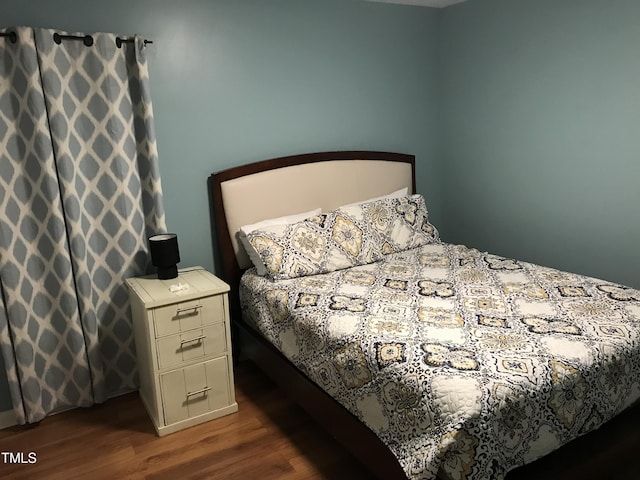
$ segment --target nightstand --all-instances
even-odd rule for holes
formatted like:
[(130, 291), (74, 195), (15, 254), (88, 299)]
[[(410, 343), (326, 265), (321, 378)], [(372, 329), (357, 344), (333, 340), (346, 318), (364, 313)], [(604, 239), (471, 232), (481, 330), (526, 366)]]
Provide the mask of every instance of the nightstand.
[(238, 411), (235, 399), (230, 336), (228, 297), (229, 285), (199, 266), (180, 270), (177, 278), (161, 281), (156, 275), (128, 279), (140, 383), (140, 397), (153, 422), (157, 433), (161, 436)]

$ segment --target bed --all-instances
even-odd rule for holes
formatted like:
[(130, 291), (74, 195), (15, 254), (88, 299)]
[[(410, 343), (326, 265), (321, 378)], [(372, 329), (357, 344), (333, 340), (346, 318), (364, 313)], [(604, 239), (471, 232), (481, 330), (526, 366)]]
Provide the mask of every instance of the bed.
[(623, 286), (442, 242), (430, 221), (424, 197), (415, 193), (415, 157), (398, 153), (351, 151), (299, 155), (257, 162), (214, 174), (209, 177), (215, 245), (222, 276), (232, 285), (230, 299), (235, 353), (255, 362), (378, 478), (538, 478), (543, 475), (565, 478), (628, 478), (637, 473), (640, 380), (640, 292)]

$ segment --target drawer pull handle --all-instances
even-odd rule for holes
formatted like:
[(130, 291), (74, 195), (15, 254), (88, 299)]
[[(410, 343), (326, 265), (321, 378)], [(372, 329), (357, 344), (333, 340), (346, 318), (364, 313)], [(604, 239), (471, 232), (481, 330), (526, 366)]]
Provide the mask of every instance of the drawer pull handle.
[(213, 388), (207, 386), (200, 390), (192, 392), (188, 392), (186, 396), (189, 397), (205, 393), (211, 390)]
[(176, 316), (179, 316), (188, 312), (193, 315), (194, 314), (196, 314), (198, 310), (202, 308), (202, 305), (194, 305), (194, 306), (183, 308), (178, 308), (176, 312)]
[(206, 335), (201, 335), (199, 336), (191, 339), (185, 340), (181, 340), (180, 345), (182, 346), (187, 343), (195, 342), (199, 342), (205, 339), (206, 337)]

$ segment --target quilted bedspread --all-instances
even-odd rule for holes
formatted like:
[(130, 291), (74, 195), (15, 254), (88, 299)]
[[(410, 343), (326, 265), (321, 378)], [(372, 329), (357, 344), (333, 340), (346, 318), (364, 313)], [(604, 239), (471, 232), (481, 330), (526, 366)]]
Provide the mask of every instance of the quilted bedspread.
[(500, 479), (511, 469), (535, 459), (606, 422), (640, 397), (640, 291), (616, 284), (488, 254), (459, 245), (437, 243), (387, 256), (383, 261), (330, 273), (277, 281), (268, 280), (249, 270), (242, 279), (240, 295), (245, 316), (304, 373), (371, 428), (396, 456), (410, 479), (432, 479), (440, 469), (451, 479)]

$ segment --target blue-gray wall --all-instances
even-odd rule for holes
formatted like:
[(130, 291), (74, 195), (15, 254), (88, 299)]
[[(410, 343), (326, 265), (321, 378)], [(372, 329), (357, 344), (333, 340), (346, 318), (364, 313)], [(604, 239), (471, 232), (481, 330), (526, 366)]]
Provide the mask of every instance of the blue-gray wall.
[(473, 0), (444, 10), (439, 20), (438, 75), (439, 160), (442, 167), (442, 228), (445, 239), (501, 254), (640, 287), (640, 1), (631, 0)]
[(431, 193), (438, 185), (429, 172), (435, 160), (434, 97), (437, 10), (415, 7), (403, 7), (351, 0), (115, 0), (96, 2), (77, 0), (0, 0), (0, 21), (5, 25), (31, 25), (86, 32), (104, 31), (141, 34), (155, 42), (148, 49), (152, 93), (168, 228), (178, 234), (182, 266), (200, 265), (214, 269), (206, 180), (210, 173), (231, 166), (282, 155), (334, 149), (376, 149), (414, 153), (418, 159), (419, 184)]
[[(34, 25), (82, 31), (138, 32), (155, 41), (149, 50), (153, 100), (169, 229), (178, 233), (183, 266), (198, 264), (214, 269), (205, 178), (213, 171), (255, 160), (303, 152), (336, 149), (375, 149), (413, 153), (417, 156), (418, 190), (426, 196), (433, 220), (446, 240), (640, 287), (640, 159), (640, 26), (640, 2), (629, 0), (474, 0), (441, 10), (346, 0), (154, 0), (91, 2), (77, 0), (39, 1), (0, 0), (2, 25)], [(0, 381), (0, 410), (9, 408), (8, 396)]]
[[(348, 0), (116, 0), (98, 2), (78, 0), (0, 0), (0, 21), (3, 26), (20, 25), (41, 26), (73, 31), (107, 31), (125, 34), (139, 33), (155, 42), (148, 48), (152, 93), (168, 228), (178, 234), (182, 266), (200, 265), (214, 270), (206, 179), (210, 173), (228, 167), (262, 159), (304, 152), (349, 149), (366, 149), (405, 152), (417, 155), (417, 187), (426, 194), (435, 220), (438, 214), (438, 182), (435, 176), (435, 59), (437, 10)], [(0, 372), (0, 411), (11, 406), (3, 367)]]

